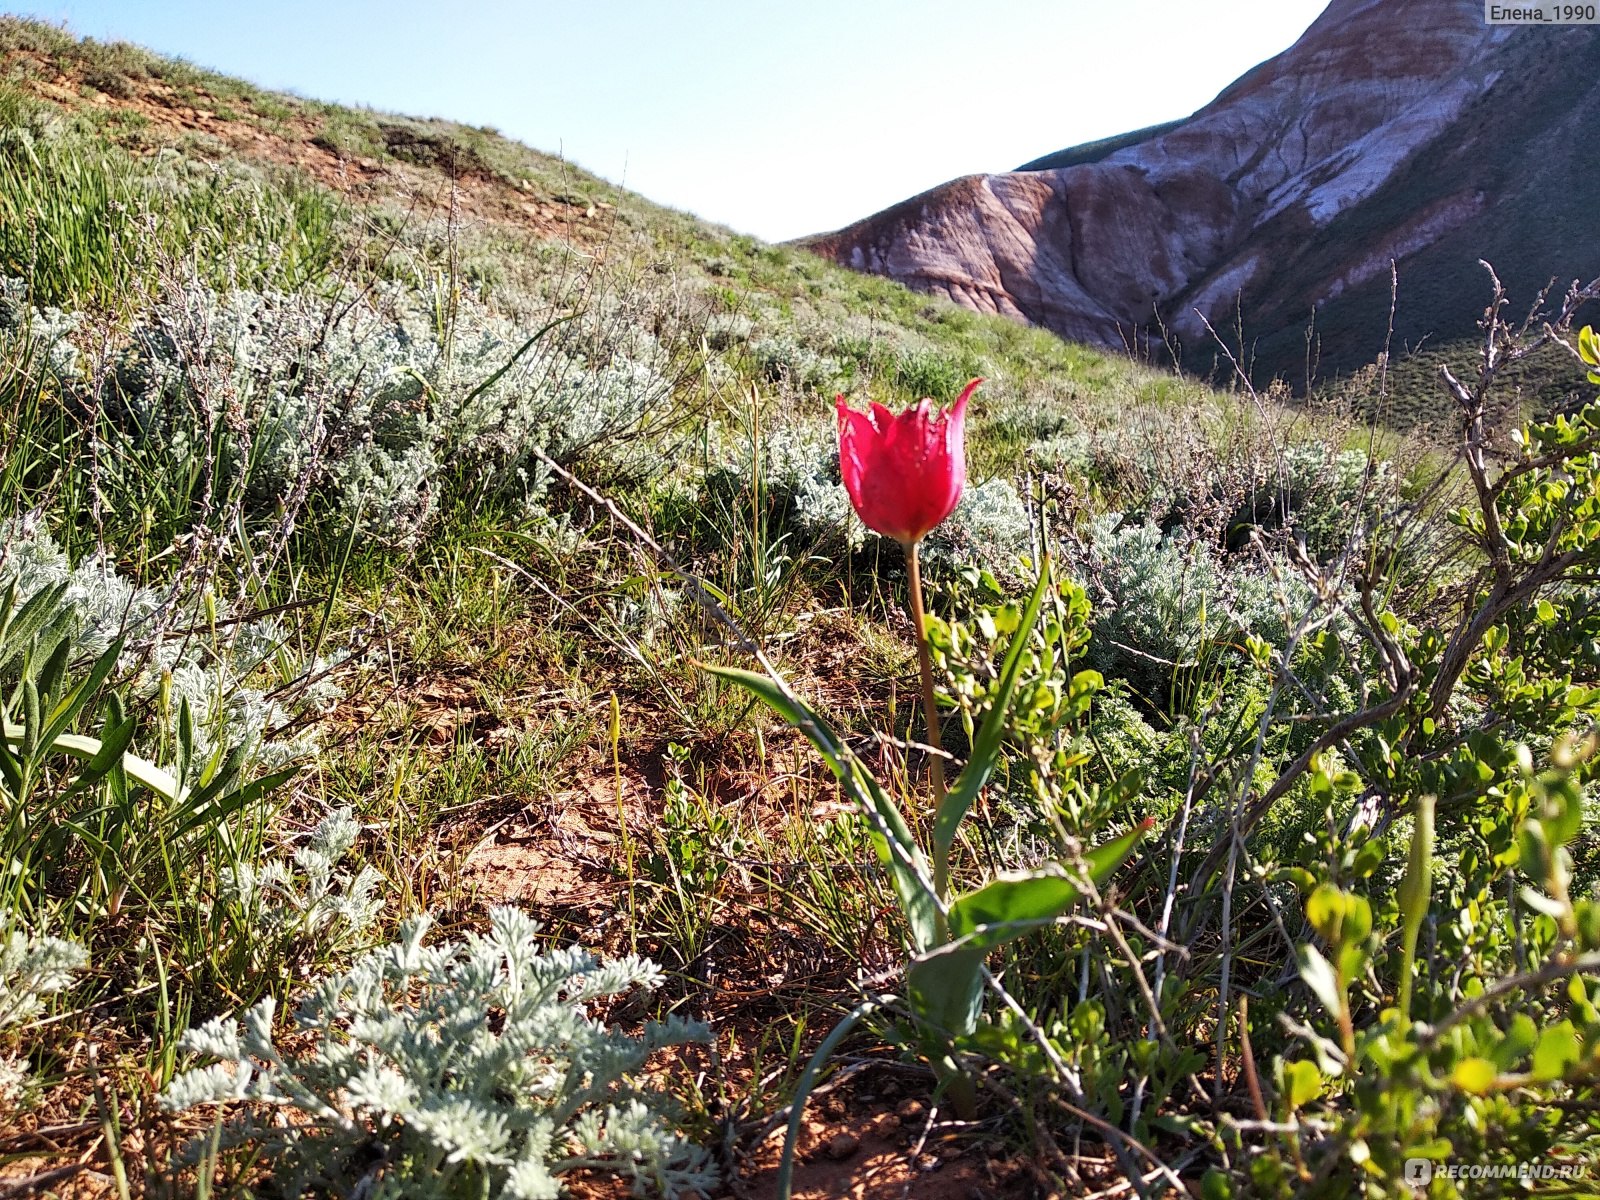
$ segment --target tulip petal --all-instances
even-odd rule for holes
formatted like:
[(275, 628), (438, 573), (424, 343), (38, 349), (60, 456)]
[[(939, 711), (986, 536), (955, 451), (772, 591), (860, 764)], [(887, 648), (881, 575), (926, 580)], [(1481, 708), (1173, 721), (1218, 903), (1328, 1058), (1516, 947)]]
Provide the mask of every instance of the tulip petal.
[(931, 399), (924, 399), (897, 415), (875, 402), (866, 414), (850, 409), (841, 395), (836, 400), (839, 431), (841, 479), (862, 522), (877, 532), (910, 546), (949, 516), (958, 503), (965, 484), (964, 421), (966, 404), (982, 380), (973, 380), (949, 410), (936, 410)]

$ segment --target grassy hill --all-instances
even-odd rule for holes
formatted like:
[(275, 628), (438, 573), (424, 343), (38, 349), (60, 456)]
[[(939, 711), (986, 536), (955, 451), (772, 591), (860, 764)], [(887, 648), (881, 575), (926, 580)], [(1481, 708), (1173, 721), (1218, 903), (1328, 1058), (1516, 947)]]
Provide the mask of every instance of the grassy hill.
[[(1517, 631), (1529, 688), (1567, 671), (1571, 685), (1504, 707), (1492, 620), (1474, 635), (1462, 702), (1381, 709), (1404, 652), (1429, 665), (1490, 561), (1442, 515), (1468, 495), (1444, 445), (1366, 424), (1348, 395), (1318, 406), (1225, 390), (961, 309), (671, 211), (487, 130), (274, 94), (148, 52), (0, 18), (0, 625), (0, 1186), (69, 1194), (344, 1194), (381, 1185), (420, 1195), (553, 1195), (548, 1167), (574, 1195), (692, 1192), (708, 1166), (750, 1195), (774, 1194), (781, 1128), (807, 1059), (839, 1016), (872, 1001), (803, 1132), (797, 1194), (1040, 1194), (1113, 1184), (1151, 1160), (1194, 1186), (1205, 1172), (1272, 1195), (1265, 1170), (1347, 1153), (1342, 1133), (1294, 1149), (1226, 1124), (1250, 1102), (1239, 1064), (1257, 1055), (1274, 1105), (1330, 1130), (1359, 1110), (1331, 1073), (1307, 1096), (1295, 1023), (1333, 1024), (1288, 962), (1309, 936), (1297, 887), (1362, 887), (1391, 943), (1411, 823), (1397, 799), (1374, 828), (1351, 823), (1363, 785), (1410, 797), (1389, 747), (1416, 742), (1415, 767), (1511, 795), (1518, 737), (1548, 748), (1558, 712), (1574, 723), (1593, 675), (1584, 584), (1552, 576), (1554, 607)], [(856, 520), (839, 471), (834, 404), (949, 402), (975, 376), (965, 498), (922, 548), (947, 749), (995, 767), (953, 849), (957, 887), (1039, 871), (1062, 904), (996, 951), (985, 1022), (950, 1047), (983, 1086), (965, 1100), (921, 1011), (899, 1001), (909, 926), (882, 863), (884, 833), (797, 730), (705, 664), (771, 665), (837, 734), (829, 755), (878, 774), (918, 836), (932, 827), (905, 554)], [(1439, 953), (1510, 970), (1506, 860), (1483, 854), (1482, 946), (1448, 917), (1476, 866), (1440, 882)], [(1442, 840), (1529, 810), (1480, 812), (1437, 782)], [(1279, 779), (1286, 802), (1237, 829), (1244, 865), (1204, 857)], [(1443, 1013), (1464, 995), (1430, 957), (1418, 993)], [(1242, 986), (1254, 997), (1243, 1045), (1213, 1023)], [(1391, 1159), (1421, 1135), (1384, 1126), (1366, 1135)], [(1369, 948), (1359, 986), (1383, 991), (1394, 965)], [(1485, 1129), (1452, 1095), (1436, 1130)], [(1104, 846), (1149, 839), (1112, 882)], [(1025, 597), (1045, 570), (1043, 613), (1029, 636)], [(1378, 696), (1348, 733), (1329, 716)], [(1530, 1138), (1517, 1109), (1502, 1125), (1507, 1146)]]

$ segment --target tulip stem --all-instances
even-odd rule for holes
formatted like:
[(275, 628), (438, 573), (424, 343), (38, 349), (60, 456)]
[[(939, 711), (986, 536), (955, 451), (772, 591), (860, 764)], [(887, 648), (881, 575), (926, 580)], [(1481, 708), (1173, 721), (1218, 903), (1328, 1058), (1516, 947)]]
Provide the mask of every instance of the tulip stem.
[[(938, 812), (944, 805), (946, 796), (941, 731), (937, 707), (921, 580), (918, 541), (906, 545), (909, 580), (910, 605), (916, 632), (927, 743), (930, 747), (929, 768), (934, 798), (934, 811)], [(934, 886), (940, 901), (945, 900), (948, 888), (948, 855), (935, 849)]]

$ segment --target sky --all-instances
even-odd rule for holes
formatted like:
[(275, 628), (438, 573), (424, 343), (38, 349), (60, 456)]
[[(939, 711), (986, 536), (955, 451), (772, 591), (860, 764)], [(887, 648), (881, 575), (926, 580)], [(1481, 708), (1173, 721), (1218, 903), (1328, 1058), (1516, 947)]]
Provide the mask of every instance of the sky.
[(0, 11), (36, 16), (99, 40), (124, 40), (271, 88), (319, 99), (491, 127), (673, 207), (773, 241), (834, 229), (959, 175), (1006, 170), (1054, 150), (1187, 115), (1252, 66), (1288, 47), (1322, 10), (1326, 0), (764, 0), (157, 0), (0, 0)]

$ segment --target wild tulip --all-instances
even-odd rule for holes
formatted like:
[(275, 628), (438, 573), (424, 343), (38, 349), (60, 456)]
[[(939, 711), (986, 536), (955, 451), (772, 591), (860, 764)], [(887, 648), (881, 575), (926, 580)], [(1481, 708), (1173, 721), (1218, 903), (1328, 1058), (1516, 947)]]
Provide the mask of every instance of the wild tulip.
[[(1033, 639), (1044, 602), (1056, 586), (1047, 555), (1039, 565), (1037, 580), (1013, 636), (989, 711), (971, 738), (970, 752), (952, 791), (946, 790), (918, 557), (920, 541), (955, 509), (965, 484), (964, 421), (966, 406), (981, 380), (972, 380), (949, 410), (936, 411), (926, 399), (897, 416), (878, 404), (859, 414), (838, 399), (841, 474), (854, 508), (869, 527), (904, 544), (907, 556), (909, 598), (917, 639), (934, 806), (925, 840), (905, 818), (900, 804), (829, 726), (779, 679), (729, 667), (704, 668), (750, 691), (804, 732), (826, 759), (840, 783), (877, 830), (876, 853), (891, 878), (908, 926), (912, 952), (905, 970), (905, 997), (924, 1053), (957, 1115), (970, 1120), (976, 1115), (976, 1087), (959, 1058), (981, 1017), (987, 952), (1065, 913), (1080, 900), (1079, 885), (1062, 874), (1062, 864), (1051, 863), (1031, 872), (1011, 872), (959, 894), (950, 883), (950, 856), (963, 822), (1003, 759), (1004, 733), (1017, 708), (1024, 649)], [(800, 1076), (779, 1167), (776, 1196), (789, 1200), (804, 1104), (823, 1064), (858, 1021), (885, 1003), (873, 996), (851, 1011), (824, 1040)], [(1153, 822), (1149, 822), (1076, 858), (1086, 876), (1099, 884), (1127, 858)]]
[(949, 516), (960, 499), (965, 482), (964, 425), (966, 405), (982, 379), (970, 381), (950, 410), (934, 410), (932, 401), (926, 398), (897, 416), (875, 402), (868, 413), (850, 410), (842, 395), (837, 398), (841, 476), (855, 510), (869, 528), (910, 548)]
[[(936, 807), (942, 806), (946, 794), (940, 733), (922, 593), (918, 547), (922, 539), (954, 511), (965, 485), (964, 425), (966, 405), (983, 379), (973, 379), (949, 410), (934, 411), (932, 401), (926, 398), (897, 416), (875, 402), (866, 414), (849, 409), (842, 395), (837, 398), (841, 476), (854, 508), (868, 527), (900, 542), (906, 548), (911, 609), (917, 636), (925, 723), (931, 748), (930, 773)], [(942, 895), (947, 882), (943, 856), (935, 864), (935, 884)]]

